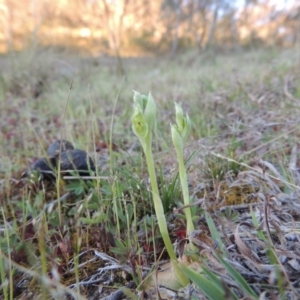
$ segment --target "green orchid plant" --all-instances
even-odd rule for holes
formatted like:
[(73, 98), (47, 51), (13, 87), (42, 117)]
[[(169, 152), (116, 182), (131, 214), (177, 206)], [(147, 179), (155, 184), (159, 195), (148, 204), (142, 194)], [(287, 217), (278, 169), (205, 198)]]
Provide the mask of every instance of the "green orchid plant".
[[(187, 224), (187, 237), (194, 229), (194, 225), (193, 225), (191, 209), (189, 206), (190, 204), (190, 200), (188, 186), (187, 175), (185, 166), (183, 153), (184, 143), (189, 135), (191, 131), (191, 120), (186, 113), (185, 117), (181, 106), (176, 103), (175, 102), (176, 120), (176, 124), (174, 125), (171, 124), (171, 130), (172, 140), (177, 154), (177, 158), (179, 166), (179, 175), (183, 194), (184, 204), (187, 207), (183, 210), (186, 216)], [(190, 243), (192, 249), (193, 248), (192, 243)]]
[(134, 112), (132, 118), (132, 127), (135, 134), (139, 139), (144, 151), (146, 159), (150, 180), (154, 205), (159, 228), (166, 248), (171, 260), (176, 279), (180, 286), (186, 286), (189, 282), (189, 281), (185, 274), (182, 272), (177, 263), (177, 259), (168, 231), (167, 224), (161, 199), (159, 193), (152, 151), (152, 132), (156, 125), (156, 115), (157, 111), (155, 102), (150, 92), (148, 96), (142, 95), (138, 92), (134, 91)]

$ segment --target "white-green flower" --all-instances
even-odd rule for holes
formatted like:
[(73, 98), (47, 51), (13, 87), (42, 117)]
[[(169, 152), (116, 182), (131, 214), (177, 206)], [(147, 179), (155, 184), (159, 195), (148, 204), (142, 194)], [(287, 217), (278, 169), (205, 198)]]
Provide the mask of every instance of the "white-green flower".
[(156, 106), (153, 98), (150, 92), (148, 96), (142, 95), (138, 92), (134, 91), (134, 97), (133, 95), (134, 103), (134, 112), (132, 118), (132, 127), (134, 132), (141, 140), (144, 144), (146, 138), (149, 138), (156, 121)]
[(185, 117), (181, 106), (176, 103), (175, 102), (176, 120), (177, 130), (183, 140), (184, 142), (190, 133), (191, 129), (191, 121), (187, 113)]
[(183, 140), (180, 133), (177, 125), (172, 125), (171, 123), (171, 134), (173, 143), (176, 150), (178, 152), (182, 155), (183, 155)]
[(185, 141), (190, 133), (191, 129), (191, 121), (188, 115), (184, 115), (182, 108), (179, 104), (175, 103), (176, 120), (176, 124), (172, 125), (171, 126), (171, 132), (173, 143), (175, 147), (176, 151), (180, 153), (180, 155), (183, 155), (183, 145)]
[(146, 137), (148, 133), (148, 126), (146, 121), (144, 115), (139, 108), (140, 107), (134, 107), (134, 113), (132, 117), (132, 127), (135, 134), (141, 139), (147, 138)]

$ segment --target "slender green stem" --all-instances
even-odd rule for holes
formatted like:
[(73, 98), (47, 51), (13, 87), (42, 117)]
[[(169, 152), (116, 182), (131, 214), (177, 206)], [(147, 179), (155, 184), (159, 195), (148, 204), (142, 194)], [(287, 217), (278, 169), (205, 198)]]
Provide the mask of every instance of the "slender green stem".
[(173, 246), (170, 239), (167, 227), (167, 224), (162, 203), (161, 198), (160, 200), (156, 176), (153, 157), (151, 147), (151, 137), (150, 135), (147, 145), (145, 145), (144, 150), (146, 158), (149, 175), (151, 184), (153, 199), (156, 214), (160, 231), (166, 248), (169, 255), (172, 261), (176, 261), (177, 260), (176, 255), (174, 251)]
[[(176, 149), (179, 166), (179, 173), (182, 191), (183, 194), (184, 204), (186, 206), (190, 205), (190, 200), (188, 186), (187, 176), (183, 158), (183, 154), (178, 152), (177, 149)], [(184, 210), (185, 216), (186, 214), (187, 224), (187, 235), (189, 235), (191, 231), (195, 230), (194, 229), (194, 225), (193, 225), (191, 209), (190, 207), (186, 207)]]

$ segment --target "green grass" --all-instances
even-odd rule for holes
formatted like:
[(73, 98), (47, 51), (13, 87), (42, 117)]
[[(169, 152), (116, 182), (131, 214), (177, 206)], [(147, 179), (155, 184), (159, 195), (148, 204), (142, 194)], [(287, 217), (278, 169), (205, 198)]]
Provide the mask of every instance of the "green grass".
[[(59, 299), (58, 295), (76, 293), (89, 297), (99, 291), (92, 284), (80, 285), (102, 269), (106, 275), (98, 283), (104, 286), (102, 297), (123, 286), (132, 278), (138, 287), (131, 292), (147, 289), (142, 272), (154, 267), (159, 260), (167, 259), (155, 216), (145, 159), (138, 141), (132, 132), (131, 123), (133, 89), (147, 95), (151, 90), (157, 106), (157, 131), (154, 136), (153, 151), (160, 192), (172, 241), (186, 228), (182, 210), (173, 210), (183, 206), (176, 156), (171, 140), (170, 123), (175, 123), (174, 102), (181, 104), (184, 112), (188, 112), (192, 122), (191, 136), (186, 143), (185, 156), (190, 196), (202, 184), (215, 188), (219, 181), (227, 180), (235, 184), (238, 180), (259, 181), (261, 190), (273, 209), (273, 198), (278, 195), (271, 183), (267, 183), (250, 172), (262, 167), (258, 160), (266, 160), (275, 166), (287, 184), (281, 180), (273, 182), (291, 199), (297, 203), (297, 176), (289, 168), (292, 148), (297, 144), (300, 134), (298, 104), (284, 93), (285, 79), (289, 75), (288, 90), (295, 97), (299, 97), (300, 84), (297, 80), (296, 51), (260, 50), (229, 55), (219, 54), (212, 56), (191, 51), (174, 59), (149, 57), (123, 59), (125, 76), (118, 73), (117, 60), (107, 57), (84, 57), (53, 49), (29, 49), (20, 53), (11, 53), (0, 57), (0, 177), (1, 234), (0, 293), (6, 299), (20, 298), (27, 292), (43, 299)], [(287, 276), (269, 257), (260, 254), (264, 263), (274, 265), (274, 270), (266, 273), (270, 278), (255, 282), (258, 277), (239, 277), (237, 272), (228, 265), (228, 260), (234, 261), (238, 246), (230, 246), (230, 235), (234, 235), (234, 228), (245, 219), (245, 213), (231, 208), (230, 213), (212, 212), (208, 222), (201, 213), (207, 207), (200, 201), (192, 207), (195, 229), (205, 229), (209, 238), (219, 241), (214, 261), (204, 255), (198, 245), (201, 264), (207, 268), (199, 277), (192, 271), (184, 267), (184, 272), (192, 279), (197, 295), (208, 295), (206, 290), (201, 291), (201, 278), (205, 289), (210, 279), (212, 286), (221, 284), (216, 293), (238, 299), (248, 295), (254, 298), (265, 293), (283, 297), (300, 294), (297, 288), (292, 275), (287, 283)], [(99, 162), (98, 179), (87, 182), (83, 181), (60, 182), (54, 187), (45, 186), (34, 177), (22, 178), (21, 174), (37, 158), (45, 156), (45, 148), (58, 137), (68, 139), (78, 148), (88, 151), (93, 158)], [(253, 207), (249, 219), (253, 230), (246, 228), (266, 245), (280, 246), (275, 227), (271, 227), (270, 235), (274, 243), (269, 243), (266, 228), (257, 228), (263, 220)], [(94, 250), (106, 253), (131, 269), (125, 279), (120, 269), (112, 271), (113, 280), (103, 261), (94, 255)], [(270, 209), (271, 216), (276, 215), (288, 227), (290, 232), (299, 233), (298, 214), (281, 205), (282, 215), (290, 213), (294, 221), (280, 218)], [(74, 284), (78, 286), (75, 292), (68, 288)], [(217, 260), (221, 252), (227, 260)], [(94, 152), (101, 142), (101, 152)], [(215, 197), (216, 191), (204, 197)], [(275, 176), (270, 170), (263, 170), (268, 174)], [(229, 277), (235, 282), (231, 287)], [(280, 267), (289, 268), (283, 262)], [(116, 150), (109, 149), (114, 143)], [(236, 250), (225, 250), (225, 246)], [(269, 248), (275, 256), (274, 248)]]

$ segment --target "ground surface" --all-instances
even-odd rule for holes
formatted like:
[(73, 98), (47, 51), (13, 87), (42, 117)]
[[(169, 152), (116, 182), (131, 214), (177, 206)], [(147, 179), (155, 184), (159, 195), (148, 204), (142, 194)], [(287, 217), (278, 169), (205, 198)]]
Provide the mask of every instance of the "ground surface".
[[(177, 162), (170, 135), (170, 123), (175, 123), (174, 102), (180, 103), (192, 120), (192, 133), (185, 146), (185, 153), (191, 199), (196, 203), (193, 209), (196, 230), (192, 238), (201, 255), (201, 262), (223, 280), (224, 291), (233, 290), (238, 298), (249, 296), (216, 259), (213, 250), (219, 247), (221, 252), (246, 280), (258, 297), (284, 297), (291, 299), (299, 299), (300, 250), (299, 237), (299, 166), (298, 143), (300, 134), (299, 117), (300, 104), (299, 57), (297, 50), (260, 50), (228, 54), (191, 52), (171, 59), (148, 57), (123, 59), (121, 63), (116, 59), (105, 57), (81, 57), (51, 49), (32, 49), (24, 52), (0, 57), (0, 124), (1, 128), (0, 153), (1, 254), (4, 258), (0, 268), (2, 282), (3, 300), (13, 295), (16, 299), (63, 299), (65, 294), (80, 290), (81, 297), (92, 299), (103, 298), (133, 280), (138, 288), (133, 288), (131, 298), (147, 288), (143, 280), (147, 268), (155, 267), (157, 260), (168, 260), (162, 244), (154, 215), (147, 170), (138, 140), (132, 133), (131, 124), (133, 89), (147, 94), (150, 90), (158, 106), (157, 132), (153, 146), (159, 184), (172, 240), (177, 242), (185, 236), (185, 223), (181, 215), (182, 198), (177, 173)], [(39, 181), (38, 174), (21, 175), (38, 158), (45, 157), (47, 145), (59, 138), (70, 140), (76, 147), (87, 151), (98, 164), (98, 178), (89, 181), (61, 180), (55, 184)], [(194, 299), (205, 298), (194, 282), (188, 291)], [(213, 237), (206, 213), (212, 217), (220, 238), (216, 247), (217, 235)], [(115, 258), (116, 262), (103, 257), (103, 253)], [(190, 296), (186, 293), (181, 298)]]

